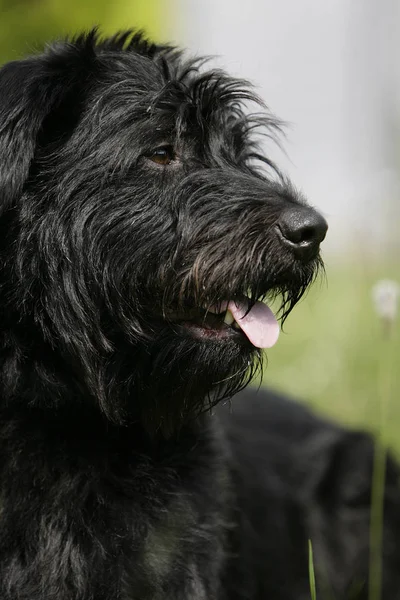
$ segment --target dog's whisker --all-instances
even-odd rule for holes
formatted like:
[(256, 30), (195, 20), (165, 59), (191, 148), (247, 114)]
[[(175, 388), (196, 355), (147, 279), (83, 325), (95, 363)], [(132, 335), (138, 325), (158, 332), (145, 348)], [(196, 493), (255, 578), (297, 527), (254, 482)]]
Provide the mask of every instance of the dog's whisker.
[(213, 382), (213, 385), (219, 385), (231, 379), (233, 379), (245, 373), (249, 367), (249, 364), (246, 368), (240, 369), (233, 374), (228, 377), (227, 377), (216, 382)]

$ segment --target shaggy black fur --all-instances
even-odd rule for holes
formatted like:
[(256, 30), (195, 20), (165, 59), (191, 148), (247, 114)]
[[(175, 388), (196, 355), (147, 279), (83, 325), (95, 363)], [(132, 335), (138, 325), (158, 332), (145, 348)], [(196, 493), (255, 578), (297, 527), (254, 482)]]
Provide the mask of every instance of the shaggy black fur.
[(388, 599), (400, 599), (400, 506), (399, 469), (391, 457), (387, 458), (385, 491), (382, 499), (385, 517), (382, 525), (383, 545), (383, 575), (381, 585), (377, 580), (374, 569), (372, 593), (369, 587), (371, 488), (374, 458), (374, 444), (368, 434), (346, 430), (315, 416), (302, 406), (277, 394), (247, 389), (232, 401), (233, 410), (223, 407), (218, 410), (227, 432), (231, 454), (230, 466), (236, 492), (236, 512), (233, 522), (241, 524), (231, 530), (231, 546), (240, 558), (229, 571), (225, 583), (229, 599), (251, 599), (309, 600), (311, 596), (308, 572), (308, 539), (312, 542), (314, 565), (316, 570), (317, 599), (369, 599), (373, 596)]
[[(294, 419), (294, 432), (278, 445), (266, 432), (265, 448), (257, 430), (263, 421), (249, 404), (251, 430), (230, 436), (231, 419), (211, 413), (211, 407), (242, 389), (260, 367), (262, 354), (244, 335), (208, 310), (228, 300), (247, 303), (248, 312), (261, 297), (281, 296), (284, 318), (313, 280), (321, 263), (317, 250), (326, 230), (325, 223), (302, 199), (258, 148), (258, 131), (274, 138), (280, 124), (266, 113), (247, 115), (249, 105), (262, 104), (246, 84), (218, 71), (207, 71), (200, 60), (189, 60), (172, 48), (150, 44), (139, 34), (123, 34), (101, 42), (94, 33), (52, 45), (44, 54), (5, 65), (0, 72), (0, 453), (0, 600), (218, 600), (307, 597), (306, 539), (315, 538), (334, 590), (343, 598), (351, 580), (366, 577), (367, 516), (371, 443), (312, 420), (304, 451), (293, 476), (288, 463), (276, 469), (302, 430), (301, 420)], [(353, 542), (346, 528), (340, 493), (352, 493), (351, 478), (363, 476), (362, 503), (353, 512), (363, 534)], [(360, 455), (361, 467), (346, 464), (353, 447)], [(303, 510), (302, 498), (314, 498), (315, 510)], [(317, 453), (318, 466), (306, 452), (307, 444)], [(393, 599), (396, 574), (388, 585)]]

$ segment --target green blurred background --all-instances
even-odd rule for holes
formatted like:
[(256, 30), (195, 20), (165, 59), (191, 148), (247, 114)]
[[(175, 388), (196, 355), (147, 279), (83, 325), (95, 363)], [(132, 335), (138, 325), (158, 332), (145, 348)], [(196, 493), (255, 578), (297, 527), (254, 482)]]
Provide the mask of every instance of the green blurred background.
[[(371, 288), (378, 280), (390, 278), (400, 282), (399, 259), (385, 259), (385, 254), (366, 258), (366, 254), (360, 246), (338, 257), (333, 254), (326, 254), (326, 276), (319, 281), (288, 319), (278, 345), (268, 353), (268, 365), (263, 381), (307, 402), (318, 411), (347, 424), (378, 431), (384, 419), (384, 436), (392, 447), (400, 454), (400, 441), (398, 433), (400, 425), (400, 330), (398, 321), (393, 325), (391, 335), (385, 331), (372, 303)], [(123, 0), (106, 1), (58, 0), (0, 0), (0, 62), (14, 59), (39, 48), (50, 39), (98, 25), (105, 34), (133, 26), (144, 29), (153, 37), (164, 41), (181, 37), (176, 27), (183, 27), (177, 17), (178, 6), (171, 2)]]
[(51, 39), (75, 33), (79, 30), (90, 29), (97, 24), (104, 33), (115, 33), (116, 30), (133, 27), (145, 29), (153, 38), (159, 38), (161, 30), (168, 36), (168, 32), (170, 21), (169, 17), (174, 9), (174, 1), (166, 3), (155, 0), (115, 0), (111, 2), (107, 0), (0, 0), (0, 62), (17, 58), (42, 46)]

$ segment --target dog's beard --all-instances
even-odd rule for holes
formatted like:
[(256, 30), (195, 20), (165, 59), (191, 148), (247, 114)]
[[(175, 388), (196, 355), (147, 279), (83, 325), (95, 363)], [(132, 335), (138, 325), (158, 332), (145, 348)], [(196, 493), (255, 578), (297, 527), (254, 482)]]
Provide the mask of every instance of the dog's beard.
[[(269, 268), (266, 275), (258, 270), (247, 272), (247, 277), (241, 276), (239, 267), (231, 270), (227, 282), (221, 275), (219, 287), (215, 279), (216, 265), (210, 272), (205, 262), (193, 278), (187, 277), (184, 284), (191, 283), (190, 287), (185, 287), (180, 279), (166, 278), (172, 282), (170, 288), (163, 279), (163, 289), (157, 290), (151, 288), (149, 281), (141, 284), (142, 297), (148, 298), (141, 313), (128, 322), (143, 323), (132, 336), (127, 329), (125, 343), (115, 343), (124, 356), (117, 381), (128, 384), (119, 388), (124, 394), (115, 394), (123, 401), (114, 408), (119, 410), (123, 406), (129, 418), (139, 419), (149, 433), (168, 437), (222, 400), (231, 397), (249, 383), (258, 374), (262, 376), (263, 352), (252, 345), (243, 331), (228, 332), (223, 327), (223, 315), (216, 315), (212, 320), (217, 330), (209, 331), (210, 324), (202, 321), (208, 319), (207, 307), (219, 300), (223, 301), (231, 298), (228, 284), (237, 283), (237, 289), (248, 289), (249, 310), (259, 298), (275, 299), (278, 316), (285, 318), (307, 290), (316, 275), (321, 264), (320, 258), (306, 265), (290, 265), (282, 272)], [(153, 291), (147, 295), (142, 295), (145, 289)], [(198, 333), (205, 325), (204, 334)], [(267, 264), (273, 265), (273, 261), (265, 260)], [(179, 298), (175, 304), (170, 298)], [(185, 302), (189, 298), (189, 309)], [(158, 305), (157, 298), (163, 298)], [(112, 370), (115, 377), (115, 364)], [(206, 280), (210, 285), (207, 289)]]
[(145, 348), (140, 348), (135, 356), (135, 372), (134, 395), (131, 399), (134, 411), (140, 410), (140, 419), (147, 431), (152, 434), (159, 432), (166, 437), (170, 437), (184, 425), (194, 421), (201, 414), (211, 410), (213, 406), (225, 398), (229, 398), (246, 386), (257, 372), (261, 372), (262, 362), (262, 353), (248, 344), (239, 344), (233, 340), (214, 340), (200, 341), (187, 334), (179, 335), (167, 326), (157, 337), (157, 340)]

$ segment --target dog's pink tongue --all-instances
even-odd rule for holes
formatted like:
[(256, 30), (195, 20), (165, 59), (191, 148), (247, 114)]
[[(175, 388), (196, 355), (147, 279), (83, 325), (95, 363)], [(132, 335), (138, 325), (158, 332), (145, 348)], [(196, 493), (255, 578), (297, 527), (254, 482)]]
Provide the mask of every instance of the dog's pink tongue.
[(265, 304), (259, 301), (257, 301), (248, 313), (248, 306), (246, 302), (240, 303), (236, 301), (230, 301), (228, 307), (236, 321), (249, 340), (255, 347), (262, 348), (270, 348), (277, 342), (280, 330), (279, 325), (271, 309)]

